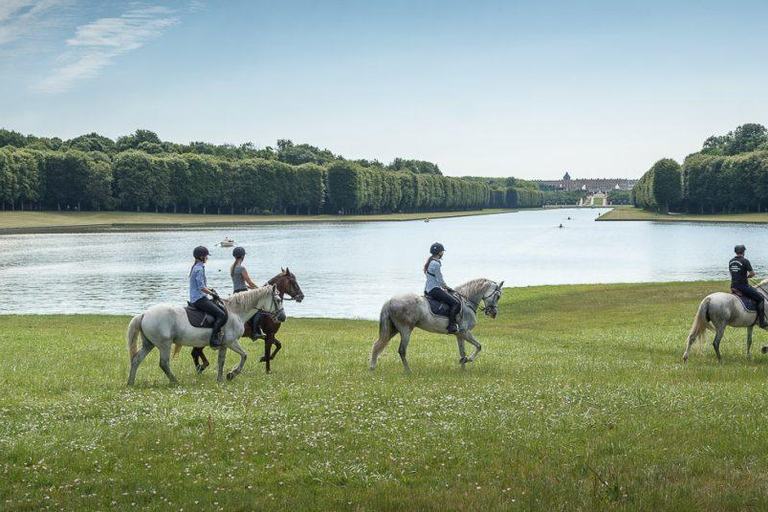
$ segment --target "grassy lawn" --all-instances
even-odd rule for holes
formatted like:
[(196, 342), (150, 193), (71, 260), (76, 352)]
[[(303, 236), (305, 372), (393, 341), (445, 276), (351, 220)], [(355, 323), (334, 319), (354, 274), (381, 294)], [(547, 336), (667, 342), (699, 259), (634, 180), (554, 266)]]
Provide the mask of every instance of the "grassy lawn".
[[(289, 319), (280, 334), (285, 347), (267, 376), (257, 361), (260, 347), (246, 341), (250, 355), (244, 375), (220, 386), (212, 369), (195, 376), (187, 348), (171, 365), (182, 385), (172, 388), (159, 368), (156, 350), (139, 369), (136, 388), (127, 389), (126, 316), (1, 316), (0, 342), (6, 355), (0, 369), (0, 506), (1, 510), (146, 508), (169, 510), (225, 509), (474, 510), (519, 508), (544, 510), (605, 509), (766, 509), (768, 502), (768, 362), (756, 350), (751, 362), (744, 357), (744, 331), (728, 331), (722, 346), (725, 362), (718, 366), (710, 346), (682, 366), (683, 344), (700, 298), (727, 286), (725, 282), (506, 288), (498, 319), (482, 318), (476, 332), (484, 347), (479, 359), (460, 371), (455, 340), (417, 332), (409, 347), (412, 375), (404, 374), (393, 340), (374, 373), (366, 365), (377, 324), (364, 321)], [(767, 336), (756, 332), (757, 349)]]
[(134, 229), (138, 228), (175, 229), (181, 226), (187, 227), (224, 226), (272, 223), (307, 222), (399, 221), (418, 220), (428, 218), (440, 218), (507, 213), (517, 210), (501, 209), (486, 209), (475, 211), (440, 212), (372, 215), (317, 215), (313, 216), (299, 215), (263, 215), (257, 216), (148, 213), (122, 212), (73, 212), (69, 213), (53, 212), (0, 212), (0, 235), (4, 232), (70, 231), (94, 229)]
[(699, 215), (697, 214), (661, 214), (648, 211), (630, 206), (617, 206), (612, 210), (602, 215), (598, 220), (603, 221), (662, 221), (711, 222), (762, 223), (768, 223), (768, 212), (758, 213), (730, 214)]
[(604, 199), (602, 198), (594, 198), (593, 202), (593, 206), (603, 206), (604, 202)]

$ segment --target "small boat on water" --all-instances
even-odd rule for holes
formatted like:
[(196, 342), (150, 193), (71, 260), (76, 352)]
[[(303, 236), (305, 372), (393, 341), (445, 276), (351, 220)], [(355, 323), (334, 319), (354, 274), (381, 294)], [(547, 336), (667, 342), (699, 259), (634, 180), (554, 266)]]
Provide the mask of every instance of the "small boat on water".
[(235, 241), (232, 239), (227, 237), (218, 244), (222, 247), (232, 247), (235, 245)]

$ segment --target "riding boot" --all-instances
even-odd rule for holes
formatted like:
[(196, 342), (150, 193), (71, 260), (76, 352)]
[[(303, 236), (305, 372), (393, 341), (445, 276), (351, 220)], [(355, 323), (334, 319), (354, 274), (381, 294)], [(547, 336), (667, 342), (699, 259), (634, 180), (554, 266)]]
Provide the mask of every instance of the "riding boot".
[(220, 336), (220, 331), (226, 320), (217, 318), (214, 323), (212, 327), (212, 332), (210, 340), (210, 347), (215, 348), (220, 347), (223, 343)]
[(763, 301), (758, 308), (758, 323), (759, 327), (764, 329), (768, 327), (768, 322), (766, 321), (765, 310), (765, 304)]
[(266, 337), (260, 326), (260, 321), (262, 316), (262, 312), (257, 312), (251, 319), (251, 340), (262, 339)]
[(449, 316), (449, 323), (447, 331), (448, 334), (455, 334), (459, 331), (455, 316), (451, 316), (450, 318)]

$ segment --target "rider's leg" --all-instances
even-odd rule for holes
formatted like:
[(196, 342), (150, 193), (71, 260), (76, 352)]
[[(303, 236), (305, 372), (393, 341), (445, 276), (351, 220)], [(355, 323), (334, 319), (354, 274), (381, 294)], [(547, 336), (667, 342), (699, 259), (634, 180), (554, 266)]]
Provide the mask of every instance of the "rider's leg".
[(195, 307), (215, 317), (210, 340), (211, 347), (216, 347), (220, 345), (218, 338), (220, 330), (226, 323), (228, 319), (228, 316), (226, 311), (210, 300), (204, 297), (194, 303)]
[(430, 290), (427, 295), (436, 300), (443, 302), (449, 306), (449, 314), (448, 333), (455, 333), (459, 331), (456, 323), (456, 316), (460, 310), (460, 302), (454, 297), (446, 291), (440, 288), (435, 288)]
[(255, 340), (256, 339), (263, 338), (265, 334), (264, 333), (260, 326), (260, 322), (263, 315), (262, 311), (258, 311), (251, 319), (251, 338)]
[(758, 323), (761, 328), (764, 328), (768, 326), (768, 323), (766, 323), (764, 305), (764, 297), (758, 291), (751, 287), (745, 287), (739, 290), (743, 295), (750, 298), (756, 302), (758, 319)]

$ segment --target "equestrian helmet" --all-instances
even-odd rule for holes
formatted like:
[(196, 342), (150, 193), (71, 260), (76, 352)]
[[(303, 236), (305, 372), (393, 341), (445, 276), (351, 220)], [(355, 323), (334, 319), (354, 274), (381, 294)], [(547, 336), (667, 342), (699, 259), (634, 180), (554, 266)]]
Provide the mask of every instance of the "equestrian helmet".
[(432, 255), (436, 255), (440, 253), (440, 252), (444, 252), (445, 250), (444, 246), (440, 243), (434, 243), (430, 248), (430, 252)]
[(246, 254), (246, 250), (242, 247), (236, 247), (233, 251), (232, 256), (236, 259), (242, 259)]
[(737, 254), (741, 254), (745, 253), (746, 249), (746, 247), (745, 246), (740, 244), (735, 246), (734, 251)]
[(193, 251), (193, 257), (197, 260), (202, 260), (204, 257), (209, 255), (209, 250), (204, 246), (197, 246)]

